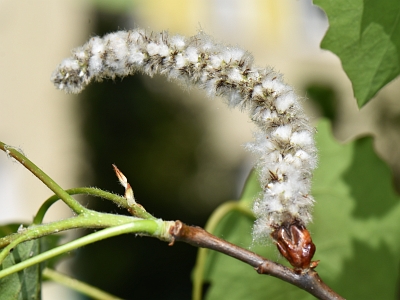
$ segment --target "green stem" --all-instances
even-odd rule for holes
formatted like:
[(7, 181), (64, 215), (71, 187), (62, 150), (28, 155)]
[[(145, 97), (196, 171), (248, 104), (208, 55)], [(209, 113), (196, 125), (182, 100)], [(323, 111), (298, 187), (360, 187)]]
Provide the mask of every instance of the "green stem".
[[(0, 265), (9, 252), (9, 251), (19, 243), (51, 234), (71, 229), (80, 228), (103, 228), (110, 227), (132, 222), (140, 219), (131, 216), (117, 215), (87, 210), (85, 212), (77, 216), (62, 220), (40, 225), (32, 225), (14, 234), (6, 236), (0, 239), (0, 248), (7, 246), (0, 254)], [(12, 246), (8, 245), (12, 243)]]
[(159, 220), (143, 220), (137, 219), (129, 223), (104, 229), (75, 240), (47, 251), (0, 271), (0, 278), (1, 278), (22, 270), (31, 266), (37, 264), (61, 254), (92, 243), (115, 236), (128, 233), (140, 233), (158, 238), (164, 240), (170, 240), (169, 232), (169, 228), (175, 222), (166, 222)]
[[(245, 205), (240, 202), (236, 201), (230, 201), (224, 203), (217, 208), (210, 217), (206, 224), (204, 229), (212, 234), (215, 230), (217, 226), (224, 217), (231, 211), (235, 210), (253, 219), (255, 218), (251, 210)], [(193, 283), (192, 300), (202, 300), (202, 288), (205, 269), (206, 257), (207, 257), (208, 249), (204, 248), (200, 248), (198, 251), (193, 277)]]
[(4, 151), (7, 155), (12, 157), (18, 161), (39, 179), (72, 209), (77, 214), (83, 213), (86, 209), (66, 192), (52, 179), (24, 155), (15, 148), (11, 146), (7, 145), (0, 141), (0, 149)]
[(4, 248), (0, 253), (0, 267), (6, 257), (13, 249), (15, 247), (19, 244), (27, 240), (25, 236), (21, 235), (23, 236), (19, 236), (10, 242), (7, 247)]
[(81, 293), (94, 299), (105, 300), (122, 300), (122, 299), (101, 290), (88, 284), (60, 273), (54, 270), (47, 268), (45, 268), (42, 273), (44, 277), (58, 283), (70, 288)]
[(60, 273), (54, 270), (47, 268), (45, 268), (42, 273), (44, 277), (58, 283), (63, 285), (94, 299), (105, 300), (121, 300), (123, 299), (118, 297), (105, 292), (95, 287), (84, 282), (80, 281), (76, 279)]
[[(83, 194), (103, 198), (112, 201), (120, 207), (123, 207), (129, 210), (133, 210), (133, 206), (129, 206), (125, 198), (121, 196), (108, 192), (102, 190), (97, 188), (85, 187), (80, 188), (75, 188), (66, 190), (64, 191), (70, 195)], [(45, 215), (47, 211), (54, 203), (61, 198), (57, 195), (53, 195), (45, 201), (39, 209), (34, 219), (33, 224), (41, 224)], [(156, 218), (144, 210), (144, 208), (139, 205), (134, 205), (135, 216), (144, 219), (151, 219), (155, 220)]]
[(213, 233), (220, 222), (228, 213), (235, 210), (252, 219), (254, 219), (254, 215), (252, 211), (245, 205), (237, 201), (228, 201), (219, 206), (212, 214), (207, 222), (205, 227), (204, 229), (211, 233)]

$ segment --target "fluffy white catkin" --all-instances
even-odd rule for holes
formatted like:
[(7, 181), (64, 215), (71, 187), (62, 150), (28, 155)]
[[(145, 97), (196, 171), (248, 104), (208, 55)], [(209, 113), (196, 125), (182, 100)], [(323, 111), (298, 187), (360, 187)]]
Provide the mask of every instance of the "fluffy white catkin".
[(229, 105), (248, 111), (252, 120), (257, 124), (259, 130), (255, 135), (255, 141), (246, 146), (249, 150), (258, 154), (260, 158), (257, 164), (264, 193), (254, 202), (253, 210), (257, 219), (254, 226), (253, 235), (255, 240), (262, 240), (280, 226), (294, 221), (306, 225), (311, 219), (311, 211), (314, 201), (310, 193), (312, 172), (317, 164), (317, 154), (313, 136), (315, 130), (311, 126), (299, 103), (299, 99), (291, 87), (283, 82), (282, 75), (269, 68), (259, 68), (253, 65), (253, 58), (249, 53), (236, 47), (229, 47), (215, 43), (210, 37), (202, 33), (189, 38), (177, 35), (171, 36), (166, 32), (150, 33), (142, 29), (136, 29), (129, 31), (121, 31), (109, 34), (103, 37), (93, 37), (83, 46), (73, 50), (72, 57), (65, 59), (53, 73), (51, 79), (57, 88), (70, 93), (79, 93), (92, 81), (131, 75), (139, 71), (151, 76), (157, 73), (166, 75), (168, 79), (177, 80), (187, 85), (192, 85), (205, 89), (210, 96), (221, 95), (228, 97)]

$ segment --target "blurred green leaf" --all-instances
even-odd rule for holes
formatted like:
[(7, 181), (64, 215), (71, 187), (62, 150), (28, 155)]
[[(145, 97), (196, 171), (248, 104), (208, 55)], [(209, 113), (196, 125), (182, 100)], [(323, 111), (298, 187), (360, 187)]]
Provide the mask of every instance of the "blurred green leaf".
[[(210, 250), (206, 264), (205, 281), (211, 284), (206, 294), (206, 299), (210, 300), (217, 299), (247, 299), (251, 300), (260, 299), (301, 299), (299, 297), (307, 293), (273, 277), (260, 275), (251, 267), (243, 263), (228, 256)], [(253, 222), (254, 221), (235, 211), (233, 211), (223, 219), (216, 230), (215, 235), (219, 236), (235, 244), (248, 249), (273, 260), (278, 260), (282, 263), (286, 264), (279, 256), (273, 244), (265, 245), (253, 245), (251, 233)]]
[[(32, 300), (41, 299), (41, 268), (39, 264), (38, 264), (0, 279), (0, 299), (9, 300), (24, 300), (28, 299)], [(14, 248), (1, 265), (1, 269), (4, 269), (27, 259), (39, 253), (40, 251), (40, 244), (38, 240), (32, 240), (20, 244)]]
[[(43, 237), (39, 239), (41, 248), (41, 253), (42, 253), (49, 250), (54, 248), (61, 244), (60, 240), (65, 236), (61, 234), (54, 234), (56, 235), (51, 235)], [(44, 266), (48, 268), (55, 269), (57, 264), (62, 260), (66, 258), (71, 256), (71, 254), (69, 253), (64, 253), (62, 254), (54, 257), (47, 260), (43, 263)]]
[(250, 173), (245, 183), (241, 197), (239, 201), (240, 203), (245, 204), (250, 208), (251, 208), (253, 202), (257, 195), (262, 192), (262, 191), (258, 178), (257, 170), (253, 169)]
[(314, 83), (310, 83), (306, 88), (306, 92), (308, 101), (310, 101), (318, 107), (321, 113), (321, 116), (330, 120), (334, 125), (337, 118), (337, 109), (338, 105), (337, 96), (335, 90), (330, 86), (324, 84)]
[(111, 1), (107, 0), (92, 0), (92, 4), (98, 9), (103, 11), (115, 13), (123, 13), (130, 10), (132, 8), (136, 1), (128, 0), (115, 0)]
[(335, 53), (341, 60), (343, 68), (351, 81), (353, 86), (354, 94), (360, 107), (367, 103), (382, 87), (399, 75), (400, 71), (400, 2), (396, 0), (355, 0), (351, 1), (345, 0), (314, 0), (314, 4), (320, 6), (328, 16), (330, 26), (320, 46)]
[(18, 229), (21, 225), (24, 226), (27, 224), (15, 223), (9, 223), (11, 224), (1, 225), (0, 228), (0, 238), (17, 232)]
[[(329, 122), (324, 120), (318, 124), (317, 145), (320, 152), (319, 168), (315, 171), (313, 183), (313, 194), (317, 200), (314, 211), (314, 223), (309, 226), (317, 249), (315, 259), (321, 261), (317, 269), (324, 281), (345, 298), (352, 299), (394, 299), (398, 288), (400, 247), (400, 198), (392, 189), (390, 170), (375, 154), (371, 138), (363, 137), (345, 145), (337, 144), (331, 133)], [(227, 256), (212, 252), (208, 257), (206, 268), (206, 279), (211, 285), (207, 294), (207, 300), (220, 299), (314, 299), (314, 297), (299, 289), (273, 277), (259, 275), (250, 267)], [(236, 212), (231, 212), (217, 227), (216, 234), (242, 247), (250, 249), (272, 260), (277, 260), (287, 265), (279, 256), (272, 243), (266, 246), (254, 245), (251, 236), (252, 220)]]

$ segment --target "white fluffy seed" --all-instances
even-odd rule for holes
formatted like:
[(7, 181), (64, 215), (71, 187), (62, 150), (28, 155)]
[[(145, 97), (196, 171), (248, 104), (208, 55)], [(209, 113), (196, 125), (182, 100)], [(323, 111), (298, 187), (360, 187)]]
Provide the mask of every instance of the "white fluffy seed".
[(56, 87), (70, 93), (77, 93), (84, 89), (91, 81), (129, 75), (137, 71), (141, 71), (151, 76), (157, 73), (164, 74), (170, 79), (175, 79), (187, 84), (193, 84), (206, 90), (208, 95), (213, 97), (219, 95), (227, 97), (230, 106), (236, 106), (249, 111), (251, 118), (259, 128), (255, 141), (246, 145), (247, 149), (258, 155), (259, 159), (257, 165), (260, 175), (260, 182), (264, 192), (263, 196), (254, 202), (253, 210), (257, 218), (253, 233), (255, 239), (265, 237), (283, 223), (295, 219), (305, 225), (311, 220), (311, 209), (314, 201), (310, 194), (311, 173), (317, 164), (315, 143), (313, 139), (313, 132), (292, 88), (284, 82), (282, 75), (269, 68), (259, 68), (253, 65), (251, 56), (241, 49), (217, 44), (209, 37), (202, 33), (187, 39), (179, 35), (169, 36), (167, 32), (155, 33), (140, 29), (135, 29), (130, 31), (121, 31), (107, 35), (103, 38), (97, 37), (91, 38), (89, 42), (74, 51), (72, 57), (61, 62), (51, 78)]

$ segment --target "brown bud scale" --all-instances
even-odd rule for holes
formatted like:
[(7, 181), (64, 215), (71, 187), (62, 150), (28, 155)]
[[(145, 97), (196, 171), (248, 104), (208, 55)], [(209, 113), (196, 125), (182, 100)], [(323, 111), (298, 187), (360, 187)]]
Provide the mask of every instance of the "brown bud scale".
[(271, 234), (271, 235), (275, 242), (279, 251), (288, 261), (292, 265), (296, 271), (302, 272), (304, 270), (317, 267), (318, 262), (311, 262), (316, 249), (309, 232), (300, 222), (295, 220), (295, 221), (285, 223), (281, 226), (275, 229)]

